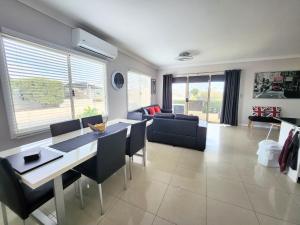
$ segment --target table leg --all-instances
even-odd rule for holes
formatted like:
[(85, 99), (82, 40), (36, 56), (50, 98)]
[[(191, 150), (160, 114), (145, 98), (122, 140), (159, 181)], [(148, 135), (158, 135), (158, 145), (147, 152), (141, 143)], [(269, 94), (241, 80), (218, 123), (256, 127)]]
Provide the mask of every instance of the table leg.
[(54, 198), (56, 210), (57, 224), (58, 225), (64, 225), (66, 224), (65, 217), (65, 208), (64, 197), (62, 180), (62, 176), (60, 175), (54, 179)]

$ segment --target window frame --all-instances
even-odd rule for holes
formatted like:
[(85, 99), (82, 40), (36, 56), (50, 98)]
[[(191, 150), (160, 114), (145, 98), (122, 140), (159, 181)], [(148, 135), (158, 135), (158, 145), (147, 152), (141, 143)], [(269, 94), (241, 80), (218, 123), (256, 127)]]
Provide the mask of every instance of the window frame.
[(136, 110), (142, 107), (144, 107), (148, 105), (137, 107), (139, 108), (129, 109), (129, 94), (128, 90), (129, 78), (128, 80), (129, 74), (130, 72), (147, 77), (150, 79), (150, 90), (149, 94), (150, 98), (149, 101), (150, 105), (152, 104), (152, 100), (151, 87), (151, 78), (153, 78), (149, 75), (148, 75), (145, 73), (135, 70), (129, 70), (127, 71), (127, 75), (126, 79), (127, 77), (126, 87), (126, 91), (127, 97), (126, 95), (127, 107), (127, 112), (135, 111)]
[(0, 32), (0, 65), (4, 69), (0, 70), (2, 74), (0, 78), (1, 82), (1, 86), (8, 125), (11, 139), (14, 139), (27, 137), (43, 133), (50, 131), (50, 128), (46, 126), (45, 127), (41, 126), (40, 128), (34, 127), (28, 131), (22, 132), (17, 132), (17, 124), (15, 111), (15, 107), (13, 101), (12, 93), (11, 84), (7, 61), (5, 52), (5, 48), (3, 38), (8, 38), (35, 46), (39, 47), (63, 54), (67, 56), (68, 73), (69, 89), (70, 93), (71, 113), (71, 118), (75, 119), (75, 112), (74, 99), (72, 95), (72, 79), (71, 60), (70, 62), (71, 55), (75, 55), (87, 58), (91, 60), (97, 61), (103, 64), (104, 68), (104, 73), (103, 79), (104, 89), (105, 113), (101, 115), (107, 118), (109, 109), (108, 102), (108, 97), (107, 76), (108, 74), (107, 61), (95, 56), (89, 55), (78, 51), (73, 49), (69, 49), (61, 46), (26, 35), (10, 30), (6, 28), (2, 28), (2, 32)]

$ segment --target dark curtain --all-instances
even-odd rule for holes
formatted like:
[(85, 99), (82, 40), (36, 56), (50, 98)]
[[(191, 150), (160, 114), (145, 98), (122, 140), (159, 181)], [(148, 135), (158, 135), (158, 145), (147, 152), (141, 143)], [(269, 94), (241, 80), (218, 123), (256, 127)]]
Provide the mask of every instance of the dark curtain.
[(172, 109), (172, 85), (173, 75), (171, 74), (167, 75), (164, 75), (163, 78), (163, 109)]
[(221, 120), (220, 122), (224, 124), (228, 124), (233, 126), (237, 126), (238, 124), (238, 107), (239, 99), (240, 79), (240, 74), (241, 70), (229, 70), (225, 71), (225, 79), (224, 92), (222, 110), (221, 116)]

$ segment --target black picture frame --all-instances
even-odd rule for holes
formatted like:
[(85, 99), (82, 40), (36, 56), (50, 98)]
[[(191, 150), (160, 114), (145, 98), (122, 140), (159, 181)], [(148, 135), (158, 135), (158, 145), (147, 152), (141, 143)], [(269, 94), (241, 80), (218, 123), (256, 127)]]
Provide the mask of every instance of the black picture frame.
[(259, 72), (255, 73), (254, 79), (253, 92), (253, 98), (266, 99), (300, 99), (300, 71), (272, 71), (270, 72)]
[(151, 79), (151, 94), (154, 95), (156, 94), (156, 79)]

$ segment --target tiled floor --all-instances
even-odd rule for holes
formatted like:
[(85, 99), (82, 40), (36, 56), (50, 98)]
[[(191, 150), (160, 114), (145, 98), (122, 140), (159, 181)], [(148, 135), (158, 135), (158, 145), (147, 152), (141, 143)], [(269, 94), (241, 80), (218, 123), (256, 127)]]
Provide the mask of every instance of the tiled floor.
[[(246, 127), (226, 127), (215, 125), (210, 125), (208, 134), (207, 147), (205, 153), (187, 149), (154, 143), (147, 143), (148, 155), (147, 167), (143, 168), (139, 157), (135, 157), (133, 180), (128, 182), (128, 189), (124, 192), (123, 187), (122, 170), (104, 183), (104, 196), (105, 216), (101, 217), (99, 211), (97, 187), (93, 182), (89, 182), (89, 188), (84, 187), (85, 209), (81, 210), (79, 206), (79, 201), (74, 195), (73, 186), (66, 191), (66, 211), (68, 219), (70, 225), (167, 225), (173, 224), (182, 225), (277, 225), (300, 224), (300, 185), (292, 183), (286, 176), (279, 173), (278, 169), (266, 168), (257, 164), (256, 148), (258, 142), (266, 136), (268, 130), (255, 128), (250, 130)], [(51, 217), (55, 219), (53, 200), (41, 209)], [(21, 224), (20, 220), (10, 211), (9, 214), (10, 224)], [(272, 139), (277, 139), (279, 131), (272, 132)], [(36, 224), (32, 219), (31, 224)]]

